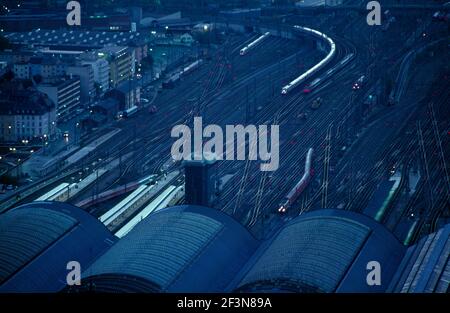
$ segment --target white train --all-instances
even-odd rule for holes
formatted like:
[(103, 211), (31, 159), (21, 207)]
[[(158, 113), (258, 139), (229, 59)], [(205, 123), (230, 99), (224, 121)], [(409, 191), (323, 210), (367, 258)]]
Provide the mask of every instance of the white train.
[(349, 62), (354, 58), (354, 53), (349, 53), (351, 54), (346, 55), (339, 63), (332, 68), (327, 71), (327, 72), (318, 78), (314, 79), (306, 88), (304, 91), (309, 90), (309, 91), (313, 90), (325, 81), (332, 75), (339, 71), (342, 68)]
[(324, 39), (330, 46), (330, 50), (326, 57), (319, 62), (304, 73), (298, 77), (282, 88), (281, 93), (286, 94), (298, 86), (302, 83), (313, 74), (325, 66), (328, 62), (332, 60), (336, 52), (336, 46), (333, 40), (323, 33), (306, 27), (296, 25), (293, 27), (304, 32), (311, 33)]
[(141, 221), (146, 218), (150, 214), (159, 210), (166, 207), (174, 196), (176, 192), (181, 187), (175, 188), (177, 187), (171, 185), (160, 194), (156, 199), (152, 201), (144, 208), (115, 233), (115, 236), (122, 238), (128, 233)]
[(278, 209), (278, 212), (282, 214), (286, 212), (291, 205), (297, 200), (299, 196), (308, 185), (314, 173), (312, 165), (313, 152), (313, 148), (309, 148), (306, 158), (304, 174), (294, 187), (286, 196), (283, 200)]
[(355, 90), (359, 90), (364, 87), (366, 80), (366, 79), (365, 75), (363, 75), (359, 77), (357, 81), (353, 84), (352, 89)]
[(117, 119), (126, 118), (127, 118), (133, 115), (138, 112), (138, 107), (136, 106), (132, 106), (132, 107), (128, 109), (123, 111), (119, 111), (117, 114)]
[(182, 72), (182, 75), (188, 74), (190, 72), (194, 70), (202, 64), (203, 60), (202, 59), (198, 59), (200, 60), (195, 61), (189, 65), (183, 68)]
[(331, 69), (329, 69), (326, 73), (326, 75), (327, 77), (333, 74), (339, 70), (343, 67), (350, 61), (354, 58), (354, 53), (349, 53), (351, 54), (346, 55), (338, 64)]
[(98, 218), (106, 226), (110, 225), (114, 220), (127, 210), (134, 205), (152, 189), (154, 185), (149, 186), (145, 185), (142, 185), (121, 201), (111, 209)]
[(240, 50), (240, 55), (242, 55), (242, 56), (248, 53), (251, 49), (255, 47), (260, 43), (267, 37), (270, 35), (270, 32), (266, 32), (255, 40)]
[(69, 187), (69, 183), (62, 183), (57, 186), (43, 195), (36, 199), (35, 201), (53, 201), (59, 195), (65, 191), (67, 191)]

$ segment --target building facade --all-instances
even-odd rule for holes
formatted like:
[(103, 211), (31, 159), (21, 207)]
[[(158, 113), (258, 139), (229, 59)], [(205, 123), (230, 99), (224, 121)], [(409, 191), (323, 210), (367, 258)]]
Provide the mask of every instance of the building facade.
[(18, 62), (13, 65), (13, 70), (15, 78), (22, 79), (30, 79), (36, 76), (40, 76), (44, 79), (50, 79), (55, 77), (64, 76), (66, 69), (66, 65), (63, 63), (54, 60), (49, 57), (32, 57), (29, 61), (25, 62)]
[(132, 77), (134, 73), (134, 50), (127, 48), (129, 47), (114, 46), (110, 46), (99, 50), (98, 53), (99, 56), (105, 58), (109, 63), (110, 68), (109, 71), (110, 86), (113, 88), (117, 87), (120, 83)]
[(77, 76), (72, 78), (67, 78), (60, 80), (60, 79), (52, 83), (47, 83), (41, 84), (36, 88), (40, 91), (44, 93), (55, 103), (56, 107), (56, 115), (58, 120), (62, 120), (66, 119), (71, 116), (80, 105), (81, 104), (80, 100), (81, 94), (80, 80)]
[(94, 82), (98, 85), (99, 90), (97, 90), (101, 93), (102, 93), (106, 92), (109, 88), (109, 76), (110, 72), (109, 65), (108, 61), (105, 59), (101, 59), (91, 58), (93, 59), (86, 58), (81, 61), (81, 64), (86, 65), (88, 65), (92, 67), (93, 71)]
[(108, 92), (107, 96), (114, 99), (118, 100), (120, 110), (127, 110), (131, 108), (139, 105), (140, 101), (140, 86), (134, 81), (129, 81), (122, 82), (119, 86)]
[(55, 133), (56, 115), (55, 105), (49, 98), (40, 92), (28, 90), (8, 90), (10, 91), (3, 90), (0, 95), (0, 141), (7, 142), (17, 142), (25, 139), (30, 140), (34, 138), (40, 138), (45, 137), (49, 138), (53, 137)]
[(80, 91), (81, 95), (80, 99), (82, 104), (86, 104), (91, 102), (91, 101), (95, 95), (95, 88), (94, 71), (92, 66), (88, 64), (78, 64), (76, 65), (68, 66), (66, 72), (67, 75), (72, 76), (78, 76), (80, 80)]

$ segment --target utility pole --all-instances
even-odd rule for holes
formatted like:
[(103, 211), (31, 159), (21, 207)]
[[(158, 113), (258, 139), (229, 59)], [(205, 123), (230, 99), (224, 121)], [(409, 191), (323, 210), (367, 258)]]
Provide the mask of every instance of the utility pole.
[(137, 147), (136, 149), (136, 140), (137, 132), (136, 127), (137, 129), (136, 122), (134, 122), (133, 125), (133, 148), (136, 152)]
[(429, 172), (428, 163), (425, 146), (423, 136), (423, 134), (420, 121), (418, 121), (417, 124), (417, 128), (418, 140), (419, 144), (422, 154), (424, 162), (424, 166), (426, 174), (426, 178), (428, 185), (430, 194), (431, 206), (432, 207), (434, 207), (434, 201), (433, 192), (431, 184)]
[(324, 161), (323, 159), (324, 165), (323, 175), (322, 192), (322, 199), (321, 204), (322, 208), (326, 208), (328, 203), (328, 195), (329, 173), (329, 168), (331, 153), (331, 137), (332, 123), (328, 128), (325, 140), (325, 144)]
[(247, 84), (246, 86), (246, 97), (245, 114), (245, 123), (247, 124), (249, 121), (250, 112), (248, 111), (250, 111), (249, 106), (249, 88)]
[(122, 171), (122, 152), (120, 149), (119, 154), (119, 178), (121, 177)]
[(449, 175), (447, 169), (445, 157), (444, 152), (442, 147), (442, 143), (436, 118), (434, 110), (434, 106), (433, 103), (430, 103), (430, 111), (431, 115), (434, 134), (436, 142), (438, 146), (439, 152), (439, 156), (441, 161), (441, 165), (443, 169), (445, 175), (446, 183), (446, 189), (445, 187), (447, 201), (449, 198), (450, 192), (449, 190), (450, 186), (450, 182)]

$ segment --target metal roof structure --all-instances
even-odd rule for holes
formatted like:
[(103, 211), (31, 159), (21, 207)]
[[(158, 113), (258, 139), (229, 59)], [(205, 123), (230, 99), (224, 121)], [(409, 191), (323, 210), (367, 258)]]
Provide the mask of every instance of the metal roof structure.
[(8, 211), (0, 215), (0, 292), (58, 292), (66, 286), (66, 277), (69, 272), (66, 268), (69, 261), (78, 261), (82, 268), (88, 266), (97, 257), (109, 248), (116, 240), (112, 234), (96, 219), (81, 209), (67, 204), (56, 202), (33, 202)]
[(383, 269), (383, 277), (387, 282), (393, 276), (402, 257), (405, 249), (395, 237), (383, 226), (364, 215), (348, 211), (326, 209), (311, 212), (300, 216), (291, 221), (276, 234), (271, 242), (267, 245), (262, 246), (249, 263), (253, 263), (248, 268), (237, 288), (238, 291), (327, 292), (383, 292), (387, 287), (387, 283), (380, 286), (370, 286), (366, 283), (367, 265), (369, 261), (378, 261)]
[(227, 215), (217, 210), (198, 206), (180, 206), (167, 208), (150, 215), (141, 222), (83, 273), (83, 280), (90, 290), (98, 291), (133, 292), (208, 292), (223, 291), (227, 287), (231, 280), (255, 251), (257, 242), (244, 227)]
[(116, 32), (73, 30), (68, 31), (64, 29), (48, 31), (37, 29), (29, 32), (12, 32), (5, 34), (9, 41), (19, 44), (30, 43), (38, 45), (62, 45), (77, 46), (80, 50), (84, 46), (95, 46), (118, 45), (128, 45), (128, 43), (146, 42), (150, 40), (145, 33), (135, 32), (123, 32), (125, 31)]
[(44, 94), (34, 89), (30, 89), (22, 90), (18, 88), (17, 84), (11, 82), (0, 88), (0, 115), (42, 115), (49, 112), (55, 108), (55, 104)]
[[(111, 292), (268, 292), (447, 292), (449, 285), (450, 224), (433, 234), (426, 236), (413, 246), (406, 248), (381, 224), (363, 214), (342, 210), (326, 209), (309, 212), (290, 221), (267, 240), (260, 242), (233, 218), (220, 211), (206, 207), (186, 205), (166, 208), (148, 216), (119, 241), (96, 219), (77, 207), (57, 202), (34, 202), (0, 214), (0, 292), (39, 292), (78, 291)], [(68, 261), (79, 261), (82, 271), (81, 286), (66, 287), (67, 265)], [(375, 260), (381, 265), (381, 286), (368, 286), (366, 279), (368, 273), (367, 264)]]
[(389, 292), (413, 293), (428, 293), (432, 292), (443, 293), (447, 293), (450, 291), (449, 287), (450, 279), (450, 224), (448, 224), (438, 231), (423, 238), (416, 244), (408, 248), (401, 264), (388, 289)]

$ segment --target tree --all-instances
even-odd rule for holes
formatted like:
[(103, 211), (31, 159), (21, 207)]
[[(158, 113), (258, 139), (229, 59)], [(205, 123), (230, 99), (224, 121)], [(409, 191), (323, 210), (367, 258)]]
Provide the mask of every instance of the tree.
[(36, 84), (40, 84), (43, 80), (42, 76), (39, 74), (37, 74), (33, 76), (33, 79)]
[(100, 84), (98, 82), (94, 82), (94, 86), (96, 95), (100, 95), (102, 93), (102, 89)]
[(142, 67), (144, 71), (152, 68), (154, 61), (153, 57), (150, 54), (143, 58), (141, 62), (142, 66)]
[(0, 51), (2, 51), (6, 49), (9, 49), (11, 47), (10, 43), (8, 39), (1, 35), (0, 36)]
[(5, 82), (9, 82), (13, 80), (14, 79), (14, 75), (13, 71), (9, 70), (7, 72), (3, 74), (4, 75), (0, 77), (0, 84), (1, 84)]

